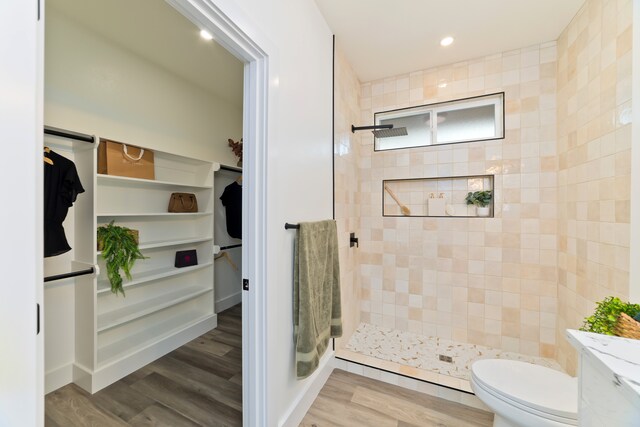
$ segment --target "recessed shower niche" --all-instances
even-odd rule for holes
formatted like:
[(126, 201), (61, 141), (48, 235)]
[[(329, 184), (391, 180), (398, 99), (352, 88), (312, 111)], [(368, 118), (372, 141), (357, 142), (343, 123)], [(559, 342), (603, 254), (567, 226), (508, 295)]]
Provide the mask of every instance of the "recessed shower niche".
[[(419, 217), (477, 217), (476, 206), (467, 204), (466, 198), (469, 193), (482, 192), (490, 192), (493, 196), (494, 180), (494, 175), (477, 175), (472, 176), (402, 179), (382, 180), (382, 187), (382, 211), (384, 217), (400, 217), (404, 216)], [(489, 214), (484, 216), (494, 217), (493, 203), (494, 198), (492, 196), (489, 205)]]

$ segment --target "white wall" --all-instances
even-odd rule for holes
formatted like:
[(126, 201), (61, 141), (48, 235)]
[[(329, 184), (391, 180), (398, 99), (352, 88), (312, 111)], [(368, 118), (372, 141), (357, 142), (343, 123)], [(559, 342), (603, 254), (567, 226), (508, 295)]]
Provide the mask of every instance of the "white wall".
[(332, 40), (331, 33), (313, 0), (220, 0), (214, 2), (233, 18), (241, 16), (236, 22), (247, 34), (262, 33), (274, 48), (269, 54), (271, 88), (268, 116), (269, 121), (267, 202), (268, 206), (267, 295), (268, 348), (267, 357), (268, 384), (267, 397), (268, 418), (263, 425), (296, 424), (296, 406), (325, 378), (320, 374), (328, 359), (322, 359), (318, 374), (302, 381), (296, 381), (294, 366), (294, 350), (292, 326), (292, 283), (294, 230), (284, 230), (284, 223), (325, 219), (332, 218)]
[(160, 150), (235, 165), (236, 159), (227, 145), (227, 138), (239, 139), (242, 135), (242, 110), (216, 98), (202, 89), (108, 41), (80, 24), (68, 18), (56, 9), (49, 7), (46, 13), (45, 56), (45, 124), (96, 135)]

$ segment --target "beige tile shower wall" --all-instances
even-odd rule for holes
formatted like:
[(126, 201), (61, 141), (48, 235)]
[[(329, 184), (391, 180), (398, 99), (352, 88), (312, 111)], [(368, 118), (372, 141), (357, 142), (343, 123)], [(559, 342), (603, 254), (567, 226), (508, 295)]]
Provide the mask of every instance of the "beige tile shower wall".
[[(360, 268), (362, 284), (361, 316), (363, 321), (387, 327), (534, 355), (554, 357), (556, 351), (557, 273), (556, 42), (544, 44), (362, 84), (360, 125), (372, 124), (374, 112), (505, 91), (506, 131), (505, 140), (477, 142), (373, 153), (373, 137), (363, 133), (360, 151), (361, 231)], [(495, 174), (495, 218), (382, 218), (382, 179)]]
[(336, 349), (343, 348), (359, 323), (360, 315), (358, 308), (360, 303), (359, 249), (349, 247), (349, 232), (358, 232), (360, 224), (360, 196), (358, 190), (358, 167), (360, 156), (359, 135), (351, 133), (351, 124), (357, 124), (360, 116), (359, 99), (360, 83), (340, 48), (336, 45), (335, 66), (335, 87), (334, 91), (335, 113), (334, 173), (335, 183), (335, 215), (337, 222), (339, 241), (339, 248), (343, 328), (343, 338), (336, 341)]
[(558, 361), (571, 372), (576, 372), (576, 353), (563, 337), (565, 328), (579, 328), (583, 318), (594, 310), (594, 303), (609, 295), (615, 295), (627, 300), (629, 293), (629, 204), (630, 200), (631, 94), (632, 4), (631, 0), (589, 0), (558, 39), (558, 107), (559, 201), (559, 272)]

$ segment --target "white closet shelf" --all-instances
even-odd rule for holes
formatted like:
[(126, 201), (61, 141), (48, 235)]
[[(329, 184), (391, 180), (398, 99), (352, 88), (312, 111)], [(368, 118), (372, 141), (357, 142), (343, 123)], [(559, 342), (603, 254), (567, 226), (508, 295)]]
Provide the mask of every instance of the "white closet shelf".
[(189, 328), (199, 323), (215, 317), (215, 314), (200, 315), (200, 314), (189, 312), (181, 315), (172, 317), (164, 321), (154, 324), (153, 326), (135, 334), (130, 335), (107, 345), (99, 346), (98, 351), (98, 363), (101, 365), (106, 365), (134, 352), (142, 349), (146, 347), (178, 332)]
[(98, 180), (106, 184), (110, 182), (115, 183), (126, 183), (137, 186), (150, 188), (167, 187), (173, 188), (177, 187), (195, 189), (212, 189), (212, 185), (196, 185), (178, 182), (162, 181), (144, 179), (109, 175), (103, 174), (97, 174)]
[(198, 297), (207, 293), (213, 292), (212, 288), (205, 288), (194, 286), (190, 286), (179, 290), (165, 294), (134, 304), (98, 315), (97, 324), (97, 332), (100, 333), (156, 312)]
[[(212, 265), (213, 261), (189, 267), (177, 268), (173, 266), (136, 273), (134, 273), (131, 281), (125, 280), (122, 287), (126, 289), (126, 288), (152, 281), (168, 277), (184, 274), (202, 269)], [(109, 280), (99, 280), (97, 283), (97, 294), (111, 293), (111, 286)]]
[[(200, 243), (213, 240), (213, 236), (207, 236), (205, 237), (197, 237), (185, 239), (174, 239), (168, 240), (150, 241), (139, 244), (138, 248), (141, 250), (157, 248), (175, 246), (186, 244)], [(103, 251), (98, 251), (96, 255), (101, 255)]]
[(213, 216), (213, 212), (205, 212), (183, 213), (156, 212), (154, 213), (125, 213), (120, 212), (118, 213), (98, 213), (97, 216), (98, 218), (119, 217), (117, 218), (124, 217), (184, 217), (211, 216)]
[[(77, 326), (70, 342), (72, 360), (84, 369), (77, 382), (91, 394), (138, 369), (143, 361), (147, 363), (216, 327), (214, 276), (214, 235), (217, 200), (214, 193), (215, 172), (220, 167), (218, 163), (182, 156), (153, 149), (155, 180), (97, 173), (96, 154), (100, 136), (94, 136), (95, 144), (86, 144), (83, 135), (77, 142), (67, 142), (76, 132), (62, 130), (60, 134), (48, 135), (45, 144), (57, 150), (58, 136), (63, 135), (61, 150), (71, 152), (88, 195), (79, 199), (71, 213), (76, 219), (71, 223), (76, 238), (75, 255), (90, 264), (71, 262), (70, 268), (63, 259), (46, 267), (51, 271), (80, 272), (94, 267), (96, 273), (81, 276), (74, 282), (48, 280), (72, 292), (76, 305), (75, 318), (70, 321)], [(112, 222), (139, 232), (139, 248), (150, 260), (137, 264), (132, 279), (122, 282), (127, 297), (112, 295), (106, 272), (104, 252), (96, 249), (96, 227)], [(172, 192), (195, 193), (198, 200), (200, 213), (171, 213), (166, 210)], [(197, 249), (200, 265), (174, 269), (175, 251), (183, 249)], [(52, 321), (67, 323), (67, 319), (59, 316)], [(59, 379), (54, 375), (52, 383)]]

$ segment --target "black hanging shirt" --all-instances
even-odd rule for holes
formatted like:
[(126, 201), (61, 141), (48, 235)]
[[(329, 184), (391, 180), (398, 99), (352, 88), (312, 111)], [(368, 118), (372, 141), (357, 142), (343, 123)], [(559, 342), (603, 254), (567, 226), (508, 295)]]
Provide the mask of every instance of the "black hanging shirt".
[(235, 181), (227, 186), (220, 198), (226, 209), (226, 217), (227, 231), (229, 235), (234, 238), (242, 238), (242, 186)]
[(62, 223), (65, 219), (69, 209), (75, 201), (78, 194), (85, 191), (81, 184), (75, 165), (72, 161), (54, 152), (50, 151), (44, 155), (53, 161), (53, 165), (44, 162), (44, 256), (48, 257), (63, 254), (71, 249), (67, 241)]

